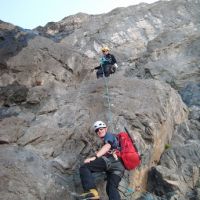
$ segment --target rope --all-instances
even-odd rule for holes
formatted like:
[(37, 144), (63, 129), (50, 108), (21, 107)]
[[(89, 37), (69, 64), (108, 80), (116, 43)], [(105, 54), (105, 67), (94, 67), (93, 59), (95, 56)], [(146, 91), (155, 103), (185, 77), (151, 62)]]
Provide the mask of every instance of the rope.
[(104, 68), (103, 70), (103, 66), (101, 63), (101, 68), (103, 73), (103, 77), (105, 86), (105, 92), (106, 90), (105, 95), (107, 99), (108, 107), (108, 122), (110, 125), (112, 131), (114, 134), (114, 130), (112, 120), (111, 104), (110, 98), (108, 84), (106, 76), (105, 78)]
[[(112, 116), (111, 107), (110, 98), (108, 85), (107, 78), (105, 76), (104, 70), (101, 62), (100, 66), (101, 64), (101, 70), (102, 68), (104, 82), (106, 90), (105, 94), (107, 98), (108, 108), (108, 124), (110, 124), (111, 129), (114, 134), (114, 130), (112, 120)], [(100, 40), (100, 36), (99, 32), (96, 38), (97, 42), (97, 43), (102, 44), (102, 37)]]

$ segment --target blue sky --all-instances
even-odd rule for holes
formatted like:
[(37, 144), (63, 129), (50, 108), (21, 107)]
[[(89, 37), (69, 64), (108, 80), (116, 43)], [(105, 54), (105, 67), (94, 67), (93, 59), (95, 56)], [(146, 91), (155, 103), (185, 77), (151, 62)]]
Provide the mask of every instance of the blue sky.
[(49, 22), (56, 22), (61, 20), (65, 17), (75, 14), (79, 12), (83, 12), (89, 14), (96, 14), (105, 13), (117, 7), (125, 7), (131, 5), (135, 5), (141, 2), (152, 3), (158, 0), (1, 0), (0, 6), (1, 4), (0, 20), (14, 24), (23, 28), (31, 29), (36, 27), (40, 25), (43, 26)]

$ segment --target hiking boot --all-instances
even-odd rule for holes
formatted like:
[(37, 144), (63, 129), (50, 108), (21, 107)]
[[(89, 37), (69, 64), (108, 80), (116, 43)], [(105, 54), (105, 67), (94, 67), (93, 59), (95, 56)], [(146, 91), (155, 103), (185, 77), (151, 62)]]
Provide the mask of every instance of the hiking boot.
[(96, 189), (90, 189), (88, 192), (81, 194), (79, 199), (81, 199), (79, 200), (83, 199), (81, 200), (88, 199), (94, 200), (92, 199), (96, 200), (99, 199), (99, 195)]

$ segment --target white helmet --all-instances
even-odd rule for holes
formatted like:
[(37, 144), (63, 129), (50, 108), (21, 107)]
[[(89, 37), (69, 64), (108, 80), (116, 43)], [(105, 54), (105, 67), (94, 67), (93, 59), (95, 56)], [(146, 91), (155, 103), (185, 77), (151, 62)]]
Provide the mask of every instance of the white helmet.
[(106, 128), (106, 124), (102, 121), (96, 121), (93, 126), (93, 127), (95, 131), (100, 128)]

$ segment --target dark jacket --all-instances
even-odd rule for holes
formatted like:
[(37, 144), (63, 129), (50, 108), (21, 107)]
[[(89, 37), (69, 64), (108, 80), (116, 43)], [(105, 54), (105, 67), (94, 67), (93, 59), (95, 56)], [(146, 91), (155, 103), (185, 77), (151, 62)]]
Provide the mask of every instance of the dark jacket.
[(94, 68), (95, 69), (100, 69), (102, 64), (102, 66), (109, 65), (113, 65), (118, 62), (116, 60), (114, 56), (115, 55), (110, 54), (109, 52), (108, 54), (101, 57), (100, 61), (100, 65)]
[(96, 74), (97, 76), (97, 78), (103, 77), (104, 74), (105, 77), (109, 77), (108, 76), (116, 71), (116, 69), (114, 65), (116, 63), (116, 59), (115, 58), (112, 54), (108, 53), (107, 55), (103, 55), (101, 58), (100, 63), (101, 64), (93, 69), (97, 70)]

